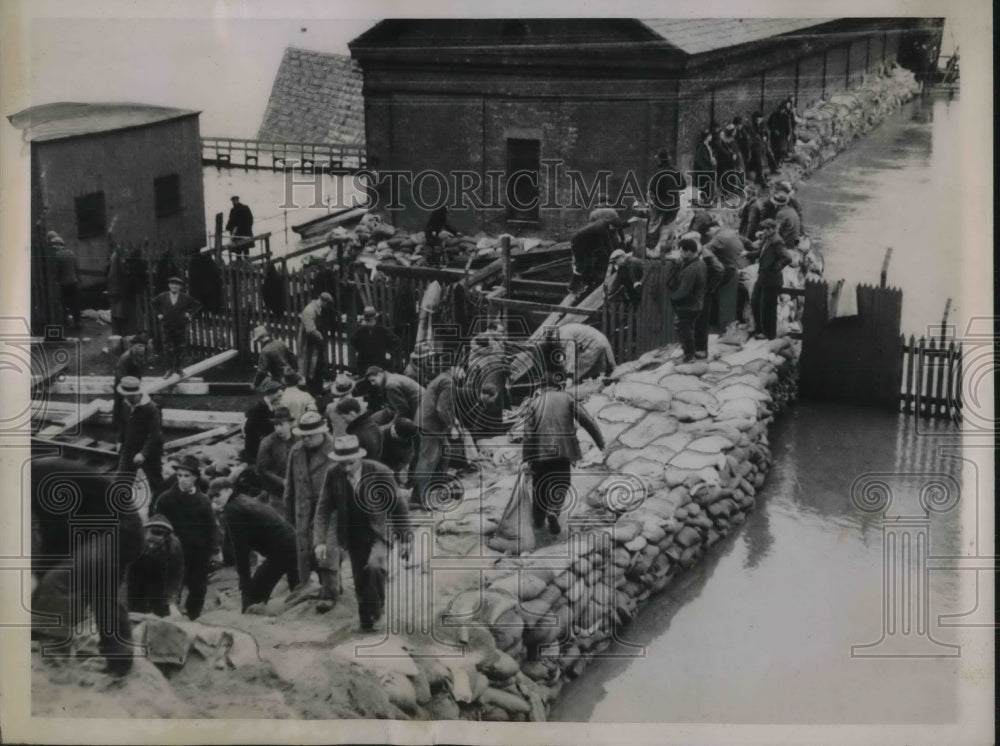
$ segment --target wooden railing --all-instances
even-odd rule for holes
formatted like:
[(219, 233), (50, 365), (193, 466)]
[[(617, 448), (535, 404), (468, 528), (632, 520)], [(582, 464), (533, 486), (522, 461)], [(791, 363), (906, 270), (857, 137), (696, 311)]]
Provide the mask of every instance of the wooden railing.
[(902, 382), (900, 396), (901, 411), (924, 418), (942, 418), (960, 422), (962, 418), (962, 346), (952, 341), (946, 345), (943, 339), (926, 339), (922, 337), (917, 341), (911, 335), (909, 341), (901, 337), (902, 359)]
[(201, 137), (203, 163), (229, 167), (282, 170), (289, 168), (299, 168), (304, 171), (315, 169), (332, 172), (345, 171), (350, 172), (366, 168), (368, 164), (365, 145), (318, 143), (293, 143), (221, 137)]

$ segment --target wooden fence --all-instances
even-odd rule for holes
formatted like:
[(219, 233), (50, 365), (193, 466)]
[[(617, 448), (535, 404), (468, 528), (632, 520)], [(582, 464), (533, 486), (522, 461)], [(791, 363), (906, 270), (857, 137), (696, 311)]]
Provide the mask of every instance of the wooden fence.
[(942, 339), (926, 339), (922, 337), (917, 341), (911, 335), (908, 341), (901, 337), (900, 377), (901, 383), (900, 404), (902, 411), (925, 418), (946, 418), (958, 422), (962, 419), (962, 345)]

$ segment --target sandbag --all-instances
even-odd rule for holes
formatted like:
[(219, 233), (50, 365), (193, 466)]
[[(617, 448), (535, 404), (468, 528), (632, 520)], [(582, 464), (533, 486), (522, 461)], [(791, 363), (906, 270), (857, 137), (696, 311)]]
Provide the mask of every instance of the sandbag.
[(530, 466), (525, 462), (520, 468), (516, 482), (497, 528), (497, 537), (516, 542), (516, 553), (521, 554), (535, 550), (535, 535), (531, 517), (533, 496), (532, 477)]
[(654, 384), (626, 381), (621, 381), (613, 386), (613, 394), (616, 399), (627, 402), (640, 409), (666, 411), (670, 408), (671, 392)]
[(622, 444), (631, 448), (641, 448), (662, 437), (678, 431), (678, 422), (669, 416), (657, 413), (651, 413), (619, 436), (619, 440)]

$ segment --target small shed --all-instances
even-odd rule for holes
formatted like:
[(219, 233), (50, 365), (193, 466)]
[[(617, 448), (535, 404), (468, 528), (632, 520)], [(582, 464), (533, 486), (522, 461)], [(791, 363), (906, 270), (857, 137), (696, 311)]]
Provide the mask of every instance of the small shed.
[(11, 124), (22, 130), (25, 142), (30, 143), (32, 226), (58, 232), (77, 256), (82, 287), (103, 284), (109, 252), (107, 234), (112, 231), (117, 239), (138, 242), (146, 240), (172, 246), (180, 252), (196, 251), (205, 245), (206, 229), (198, 111), (132, 103), (85, 103), (63, 102), (31, 107), (9, 117)]

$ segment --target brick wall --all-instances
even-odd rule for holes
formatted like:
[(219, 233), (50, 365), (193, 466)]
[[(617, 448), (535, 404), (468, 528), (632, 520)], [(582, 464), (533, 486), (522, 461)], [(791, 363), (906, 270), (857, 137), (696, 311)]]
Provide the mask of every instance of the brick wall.
[(822, 98), (824, 85), (824, 63), (825, 57), (824, 53), (817, 53), (804, 58), (799, 63), (799, 82), (797, 94), (797, 102), (800, 109), (807, 108), (817, 101)]
[(845, 90), (847, 85), (848, 45), (843, 45), (827, 50), (826, 59), (825, 95), (828, 97), (835, 93)]
[(884, 49), (884, 34), (875, 34), (870, 37), (869, 42), (869, 72), (874, 72), (883, 61)]
[(782, 101), (789, 97), (796, 98), (797, 63), (792, 63), (768, 70), (764, 75), (763, 113), (767, 116), (780, 105)]
[(867, 69), (868, 43), (868, 39), (859, 39), (852, 42), (849, 49), (849, 86), (853, 88), (861, 84)]

